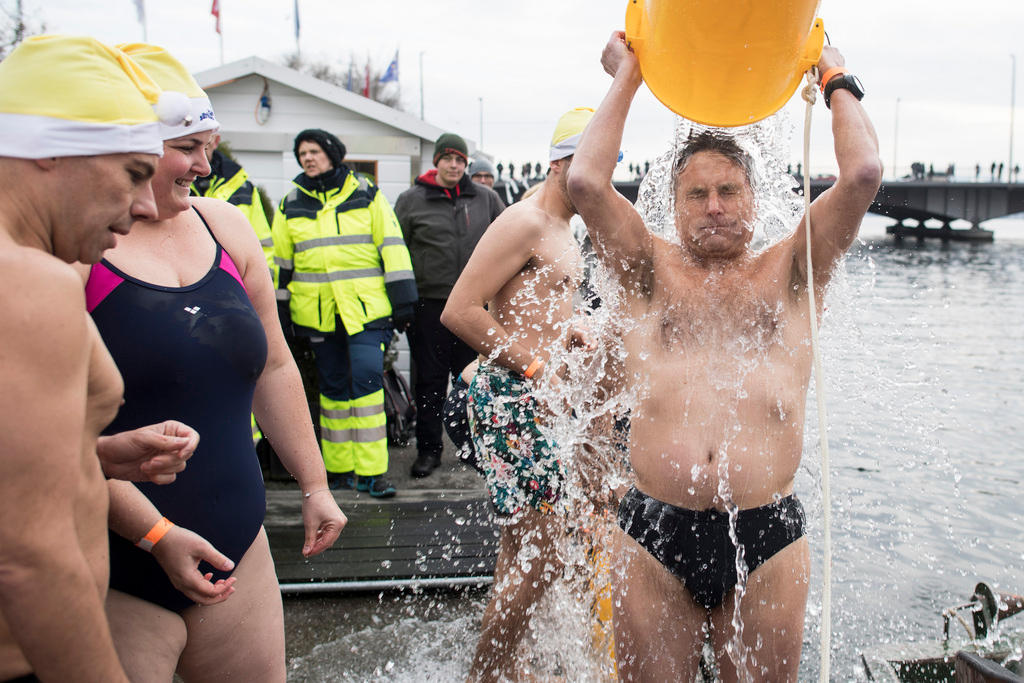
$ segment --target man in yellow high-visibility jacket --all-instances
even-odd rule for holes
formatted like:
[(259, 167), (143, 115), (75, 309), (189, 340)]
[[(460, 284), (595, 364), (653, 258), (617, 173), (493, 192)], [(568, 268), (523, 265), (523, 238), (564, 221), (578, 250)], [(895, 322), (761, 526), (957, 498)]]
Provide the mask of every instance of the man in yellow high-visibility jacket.
[(259, 192), (254, 186), (244, 168), (217, 148), (222, 137), (217, 133), (212, 139), (207, 154), (212, 172), (207, 176), (195, 180), (190, 187), (192, 195), (221, 199), (238, 207), (247, 218), (261, 244), (269, 268), (276, 284), (277, 280), (277, 268), (274, 263), (274, 254), (272, 234)]
[(280, 269), (280, 297), (287, 300), (295, 335), (309, 336), (316, 360), (320, 390), (321, 445), (331, 488), (357, 488), (376, 497), (394, 496), (395, 488), (384, 476), (389, 469), (382, 379), (384, 350), (394, 330), (405, 331), (412, 319), (417, 293), (410, 257), (392, 209), (383, 194), (365, 178), (357, 176), (344, 165), (345, 147), (336, 136), (320, 129), (308, 129), (296, 136), (293, 153), (304, 171), (293, 179), (293, 188), (280, 203), (272, 225), (276, 263)]

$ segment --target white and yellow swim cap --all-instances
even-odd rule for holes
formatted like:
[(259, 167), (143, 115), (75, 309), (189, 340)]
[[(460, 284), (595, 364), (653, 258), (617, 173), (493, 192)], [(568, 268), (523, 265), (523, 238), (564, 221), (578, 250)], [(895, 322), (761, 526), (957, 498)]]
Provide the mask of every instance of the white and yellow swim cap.
[(574, 154), (583, 131), (595, 112), (593, 108), (582, 107), (571, 110), (563, 115), (558, 121), (551, 142), (549, 161), (553, 161), (563, 159)]
[(0, 156), (34, 159), (38, 158), (123, 153), (163, 154), (155, 106), (161, 98), (161, 89), (125, 54), (90, 37), (49, 35), (28, 38), (0, 63)]
[(164, 90), (185, 94), (188, 99), (189, 113), (185, 120), (172, 124), (161, 122), (160, 126), (162, 139), (167, 140), (194, 133), (220, 129), (220, 125), (216, 118), (209, 98), (186, 68), (164, 48), (149, 44), (139, 43), (119, 44), (117, 47), (134, 60), (155, 83)]

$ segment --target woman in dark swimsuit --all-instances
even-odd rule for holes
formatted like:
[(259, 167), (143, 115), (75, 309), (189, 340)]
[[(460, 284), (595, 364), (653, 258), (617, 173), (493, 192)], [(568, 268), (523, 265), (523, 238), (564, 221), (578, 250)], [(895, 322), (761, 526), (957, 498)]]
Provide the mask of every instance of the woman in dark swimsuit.
[[(191, 125), (166, 128), (164, 151), (153, 180), (158, 220), (138, 222), (89, 274), (87, 305), (125, 380), (125, 404), (110, 429), (119, 431), (150, 422), (149, 415), (164, 415), (190, 423), (200, 433), (200, 443), (185, 472), (173, 484), (161, 487), (110, 482), (111, 588), (107, 609), (121, 660), (132, 681), (169, 681), (175, 671), (187, 680), (285, 681), (283, 606), (264, 529), (265, 491), (250, 432), (250, 409), (283, 462), (302, 487), (306, 557), (323, 551), (332, 544), (346, 521), (330, 493), (298, 373), (279, 326), (272, 283), (259, 243), (244, 216), (221, 200), (188, 197), (192, 181), (209, 173), (205, 150), (218, 127), (208, 100), (181, 64), (157, 47), (122, 46), (165, 89), (189, 93), (194, 106)], [(166, 533), (162, 517), (174, 524)]]

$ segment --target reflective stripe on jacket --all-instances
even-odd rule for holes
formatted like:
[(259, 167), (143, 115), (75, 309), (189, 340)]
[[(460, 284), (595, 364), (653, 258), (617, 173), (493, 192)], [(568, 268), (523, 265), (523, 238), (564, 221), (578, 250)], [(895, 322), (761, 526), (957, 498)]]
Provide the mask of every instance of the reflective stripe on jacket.
[(410, 258), (399, 225), (387, 200), (366, 178), (354, 175), (343, 165), (329, 173), (311, 179), (302, 173), (293, 180), (293, 189), (281, 202), (275, 215), (272, 230), (275, 248), (275, 261), (281, 270), (281, 283), (290, 293), (290, 313), (295, 325), (322, 333), (334, 333), (336, 316), (340, 317), (348, 335), (359, 333), (368, 323), (389, 317), (394, 307), (410, 306), (418, 299)]

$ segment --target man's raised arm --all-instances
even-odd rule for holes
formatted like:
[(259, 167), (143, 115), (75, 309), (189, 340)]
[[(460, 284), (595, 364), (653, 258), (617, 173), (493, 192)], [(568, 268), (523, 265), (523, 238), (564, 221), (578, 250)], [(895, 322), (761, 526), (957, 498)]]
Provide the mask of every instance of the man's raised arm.
[[(863, 218), (878, 192), (882, 176), (882, 163), (879, 157), (878, 142), (874, 129), (857, 97), (850, 90), (836, 88), (830, 99), (835, 154), (839, 169), (838, 180), (811, 205), (812, 257), (816, 288), (823, 288), (828, 282), (836, 263), (849, 248), (856, 236)], [(824, 49), (818, 64), (819, 73), (826, 76), (831, 68), (844, 66), (845, 60), (837, 49), (829, 46)], [(805, 230), (802, 221), (796, 233), (795, 262), (800, 271), (801, 281), (806, 281), (806, 253)]]
[(626, 118), (633, 98), (643, 79), (636, 56), (626, 44), (624, 32), (613, 33), (602, 54), (602, 65), (614, 79), (611, 87), (583, 134), (570, 167), (568, 177), (568, 191), (573, 203), (586, 225), (598, 256), (621, 277), (634, 277), (649, 266), (653, 238), (631, 204), (613, 188), (612, 177), (617, 160)]

